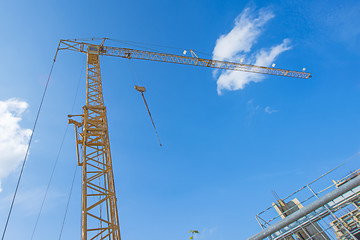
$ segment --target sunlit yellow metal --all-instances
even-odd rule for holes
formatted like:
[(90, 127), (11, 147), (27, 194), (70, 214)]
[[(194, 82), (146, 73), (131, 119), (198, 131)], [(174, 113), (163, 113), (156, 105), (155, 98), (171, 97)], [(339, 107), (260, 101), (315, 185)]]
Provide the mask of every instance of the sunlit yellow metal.
[(135, 59), (155, 61), (181, 64), (197, 66), (230, 70), (265, 74), (281, 76), (300, 78), (308, 79), (312, 74), (304, 71), (297, 71), (268, 67), (259, 66), (253, 65), (234, 62), (222, 61), (195, 57), (191, 57), (179, 55), (164, 53), (150, 51), (138, 50), (127, 48), (112, 47), (110, 46), (95, 45), (91, 43), (74, 40), (60, 40), (60, 45), (59, 50), (71, 50), (75, 51), (86, 52), (86, 49), (90, 46), (98, 46), (99, 55), (109, 56), (113, 56), (130, 59)]
[(86, 104), (83, 108), (82, 123), (78, 122), (72, 119), (68, 122), (75, 125), (76, 133), (76, 143), (82, 147), (82, 162), (77, 161), (83, 167), (82, 190), (82, 240), (95, 239), (120, 240), (120, 233), (114, 181), (110, 148), (106, 110), (103, 101), (102, 84), (101, 80), (99, 55), (95, 52), (87, 53), (87, 91)]

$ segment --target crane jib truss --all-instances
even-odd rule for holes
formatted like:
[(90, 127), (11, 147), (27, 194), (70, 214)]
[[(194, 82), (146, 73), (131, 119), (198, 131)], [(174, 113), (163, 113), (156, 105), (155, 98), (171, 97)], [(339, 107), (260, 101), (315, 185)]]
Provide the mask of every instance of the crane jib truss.
[[(121, 240), (118, 214), (111, 155), (106, 110), (103, 100), (102, 83), (101, 78), (99, 57), (102, 55), (107, 56), (113, 56), (131, 59), (137, 59), (191, 65), (222, 69), (274, 75), (308, 79), (311, 75), (310, 73), (258, 66), (232, 62), (214, 60), (163, 53), (107, 46), (103, 46), (105, 37), (101, 44), (95, 44), (73, 40), (60, 40), (58, 50), (70, 50), (85, 53), (87, 58), (86, 104), (83, 108), (83, 114), (77, 115), (69, 115), (69, 123), (74, 124), (75, 128), (76, 141), (78, 164), (83, 167), (82, 184), (82, 240), (94, 239)], [(82, 117), (81, 123), (71, 117)]]
[(312, 76), (310, 72), (287, 70), (283, 69), (259, 66), (247, 64), (225, 61), (214, 60), (202, 58), (192, 57), (151, 51), (137, 50), (128, 48), (124, 48), (105, 46), (91, 44), (86, 42), (82, 42), (70, 40), (60, 40), (60, 45), (59, 50), (71, 50), (87, 53), (87, 47), (94, 47), (99, 46), (98, 50), (98, 54), (106, 56), (112, 56), (131, 59), (135, 59), (155, 61), (181, 64), (214, 68), (229, 70), (248, 72), (281, 76), (300, 78), (306, 79)]

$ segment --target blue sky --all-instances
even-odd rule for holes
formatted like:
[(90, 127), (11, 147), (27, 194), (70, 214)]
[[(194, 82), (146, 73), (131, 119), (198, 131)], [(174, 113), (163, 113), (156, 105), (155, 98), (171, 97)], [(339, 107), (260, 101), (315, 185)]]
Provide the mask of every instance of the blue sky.
[[(224, 45), (234, 53), (223, 57), (237, 60), (243, 57), (245, 63), (255, 63), (260, 53), (268, 53), (286, 40), (286, 47), (269, 64), (275, 63), (276, 67), (311, 72), (313, 77), (307, 80), (270, 76), (252, 76), (238, 75), (224, 79), (225, 83), (237, 82), (219, 90), (218, 78), (226, 73), (196, 67), (103, 57), (101, 61), (104, 97), (108, 112), (110, 136), (122, 237), (130, 240), (169, 238), (176, 240), (189, 239), (189, 230), (198, 229), (200, 240), (227, 239), (245, 239), (261, 230), (253, 216), (275, 201), (270, 190), (275, 190), (282, 198), (359, 151), (360, 53), (360, 3), (356, 1), (196, 1), (86, 1), (0, 1), (0, 44), (2, 52), (0, 59), (0, 108), (2, 121), (0, 143), (1, 158), (0, 163), (0, 227), (4, 225), (19, 171), (18, 165), (28, 136), (26, 129), (31, 129), (59, 39), (102, 37), (168, 46), (177, 48), (150, 47), (164, 51), (181, 54), (183, 49), (193, 49), (202, 57), (212, 57), (219, 39), (237, 28), (236, 22), (243, 16), (254, 25), (255, 19), (270, 16), (264, 23), (248, 32), (256, 36), (249, 40), (249, 34), (235, 36), (237, 40)], [(30, 239), (42, 200), (67, 124), (67, 114), (71, 113), (79, 82), (79, 87), (73, 113), (80, 113), (85, 101), (85, 54), (60, 51), (54, 70), (10, 222), (6, 239)], [(54, 176), (34, 238), (40, 240), (58, 237), (73, 174), (76, 167), (74, 133), (69, 127)], [(81, 180), (79, 167), (62, 239), (80, 239)], [(146, 96), (164, 147), (159, 147), (141, 97), (133, 88), (134, 83), (147, 86)], [(252, 46), (248, 50), (239, 46), (246, 41)], [(357, 167), (355, 163), (343, 171)], [(117, 46), (131, 46), (108, 42)]]

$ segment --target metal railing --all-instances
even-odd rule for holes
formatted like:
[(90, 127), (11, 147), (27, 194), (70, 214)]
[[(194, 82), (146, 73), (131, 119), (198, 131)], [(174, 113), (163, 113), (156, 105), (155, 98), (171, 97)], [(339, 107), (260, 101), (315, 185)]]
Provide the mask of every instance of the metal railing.
[[(360, 169), (350, 172), (342, 166), (332, 170), (299, 189), (285, 198), (281, 199), (263, 211), (256, 215), (256, 219), (263, 231), (248, 239), (255, 240), (265, 239), (276, 240), (305, 240), (309, 239), (320, 240), (340, 239), (344, 240), (351, 239), (358, 239), (360, 234)], [(355, 157), (360, 160), (359, 154)]]

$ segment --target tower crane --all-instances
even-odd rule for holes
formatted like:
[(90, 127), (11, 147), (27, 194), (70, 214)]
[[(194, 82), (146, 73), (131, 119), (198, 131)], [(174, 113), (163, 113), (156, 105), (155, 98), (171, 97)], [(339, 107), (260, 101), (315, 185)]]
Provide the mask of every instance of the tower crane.
[[(266, 74), (307, 79), (311, 77), (311, 73), (251, 65), (240, 63), (199, 58), (195, 55), (189, 56), (178, 55), (158, 52), (108, 46), (104, 45), (106, 38), (103, 38), (101, 44), (94, 44), (93, 39), (89, 40), (60, 40), (58, 50), (69, 50), (83, 53), (87, 55), (86, 103), (83, 107), (83, 113), (79, 115), (69, 115), (69, 123), (74, 124), (75, 128), (77, 156), (78, 165), (82, 167), (82, 240), (95, 239), (121, 240), (120, 236), (119, 219), (118, 215), (111, 156), (106, 109), (103, 101), (102, 82), (100, 70), (100, 56), (111, 56), (129, 59), (136, 59), (189, 65), (221, 69)], [(72, 118), (76, 117), (81, 117), (81, 121), (77, 121)]]

